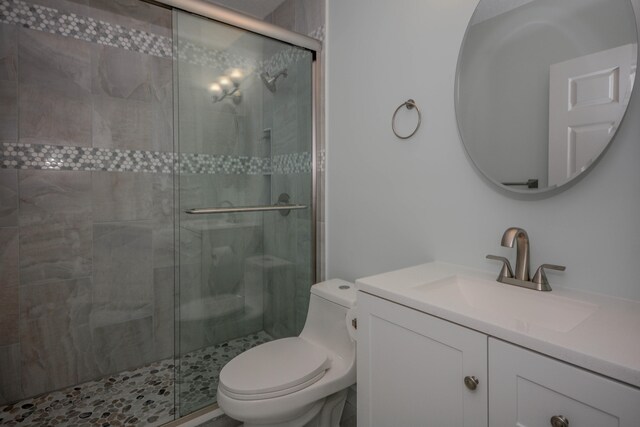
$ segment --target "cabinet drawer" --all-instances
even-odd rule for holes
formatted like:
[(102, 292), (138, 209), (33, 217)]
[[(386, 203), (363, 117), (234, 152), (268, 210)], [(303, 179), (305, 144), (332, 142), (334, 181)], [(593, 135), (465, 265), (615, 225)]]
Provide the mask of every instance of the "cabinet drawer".
[(582, 369), (496, 339), (489, 338), (489, 425), (494, 426), (551, 427), (551, 416), (563, 416), (568, 420), (571, 427), (636, 427), (640, 425), (640, 390), (606, 378)]

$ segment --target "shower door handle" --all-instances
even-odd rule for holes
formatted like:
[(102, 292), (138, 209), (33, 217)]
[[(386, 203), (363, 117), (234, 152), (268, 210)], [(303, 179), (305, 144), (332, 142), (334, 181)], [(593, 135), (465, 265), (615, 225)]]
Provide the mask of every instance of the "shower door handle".
[(197, 208), (189, 209), (185, 211), (188, 214), (200, 215), (205, 214), (235, 213), (253, 212), (276, 211), (284, 211), (306, 209), (307, 205), (291, 204), (278, 204), (276, 205), (246, 206), (244, 207), (223, 207)]

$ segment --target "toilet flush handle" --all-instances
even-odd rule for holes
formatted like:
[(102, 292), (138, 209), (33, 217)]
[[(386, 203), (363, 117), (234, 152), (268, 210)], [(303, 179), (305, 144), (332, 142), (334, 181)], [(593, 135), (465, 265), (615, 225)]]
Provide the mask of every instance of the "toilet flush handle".
[(358, 325), (356, 308), (354, 307), (347, 311), (345, 320), (347, 329), (349, 336), (353, 341), (357, 341), (357, 331)]

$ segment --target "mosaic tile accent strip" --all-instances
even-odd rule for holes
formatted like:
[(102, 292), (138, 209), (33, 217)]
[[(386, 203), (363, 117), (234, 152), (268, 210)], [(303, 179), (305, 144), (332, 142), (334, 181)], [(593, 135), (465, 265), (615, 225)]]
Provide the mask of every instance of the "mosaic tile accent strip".
[(0, 168), (23, 169), (99, 171), (139, 172), (171, 173), (173, 169), (173, 153), (148, 151), (93, 148), (65, 146), (13, 143), (3, 143), (0, 153)]
[[(173, 173), (174, 153), (164, 152), (94, 148), (67, 146), (12, 143), (3, 143), (0, 147), (0, 169), (24, 169), (129, 172), (164, 173)], [(298, 153), (276, 157), (273, 161), (279, 171), (273, 172), (271, 158), (243, 156), (209, 155), (184, 153), (180, 157), (180, 172), (198, 174), (228, 174), (267, 175), (273, 173), (292, 173), (310, 171), (310, 153)]]
[(272, 161), (272, 174), (278, 174), (307, 173), (311, 173), (312, 169), (312, 157), (310, 152), (304, 152), (300, 153), (293, 153), (281, 155), (274, 155)]
[(293, 46), (291, 46), (277, 52), (268, 59), (262, 62), (260, 69), (261, 71), (265, 71), (270, 74), (274, 74), (294, 64), (303, 58), (310, 54), (307, 50)]
[[(134, 29), (92, 18), (62, 11), (52, 8), (19, 0), (0, 0), (0, 22), (86, 41), (160, 57), (173, 58), (172, 38)], [(222, 71), (232, 68), (242, 68), (249, 74), (255, 71), (275, 72), (297, 61), (306, 50), (292, 46), (282, 50), (270, 58), (261, 62), (230, 52), (212, 49), (186, 40), (180, 40), (177, 54), (179, 59), (193, 64), (215, 68)], [(309, 35), (322, 40), (324, 37), (324, 27), (321, 26)]]
[[(122, 49), (165, 58), (174, 58), (172, 38), (135, 29), (131, 29), (112, 23), (20, 0), (0, 0), (0, 23), (12, 24), (26, 28)], [(308, 54), (305, 49), (292, 46), (283, 49), (264, 61), (256, 61), (245, 56), (222, 50), (217, 50), (185, 40), (179, 40), (176, 56), (182, 61), (215, 69), (221, 73), (232, 68), (241, 68), (248, 74), (265, 72), (274, 74), (292, 65)], [(309, 35), (320, 40), (324, 40), (324, 26), (320, 26)]]
[(85, 41), (124, 49), (162, 57), (172, 57), (172, 42), (170, 38), (139, 30), (129, 29), (119, 25), (71, 13), (67, 13), (51, 8), (18, 0), (0, 0), (0, 23), (14, 24), (26, 28), (74, 38)]
[(181, 359), (178, 370), (182, 373), (179, 385), (174, 382), (176, 367), (173, 359), (163, 360), (135, 370), (127, 371), (65, 389), (49, 393), (0, 408), (0, 426), (36, 427), (60, 425), (70, 427), (139, 426), (158, 426), (173, 420), (177, 412), (175, 404), (175, 387), (178, 387), (178, 402), (183, 403), (182, 414), (215, 402), (220, 369), (233, 357), (255, 346), (273, 340), (268, 334), (262, 331), (254, 334), (190, 353)]
[(208, 174), (249, 174), (247, 175), (271, 174), (271, 162), (269, 158), (242, 156), (208, 155), (183, 153), (180, 157), (180, 167), (181, 173)]
[(232, 52), (221, 50), (212, 49), (183, 39), (179, 39), (177, 49), (178, 59), (191, 64), (214, 68), (223, 72), (232, 68), (240, 68), (244, 70), (247, 75), (262, 67), (260, 62), (244, 56), (238, 55)]

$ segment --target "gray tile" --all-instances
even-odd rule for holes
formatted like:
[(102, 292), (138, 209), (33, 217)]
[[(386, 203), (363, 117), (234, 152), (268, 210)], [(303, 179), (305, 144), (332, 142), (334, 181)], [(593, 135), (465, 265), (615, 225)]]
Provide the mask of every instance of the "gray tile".
[(20, 374), (20, 344), (5, 346), (0, 347), (0, 378), (3, 378), (0, 382), (0, 405), (7, 404), (22, 399), (24, 396), (22, 389)]
[(86, 278), (70, 280), (33, 285), (29, 285), (21, 287), (20, 302), (20, 318), (27, 321), (41, 319), (47, 319), (57, 317), (70, 317), (75, 325), (88, 324), (91, 310), (91, 278)]
[(91, 274), (91, 188), (88, 172), (21, 170), (19, 174), (20, 192), (20, 276), (21, 284), (86, 277)]
[(152, 101), (153, 91), (150, 79), (150, 69), (146, 56), (139, 53), (107, 46), (95, 45), (92, 49), (92, 92), (113, 97), (143, 101)]
[(199, 276), (197, 278), (198, 284), (201, 279), (201, 266), (203, 261), (202, 254), (202, 232), (186, 227), (191, 227), (192, 225), (183, 223), (177, 231), (179, 232), (179, 247), (177, 250), (177, 256), (176, 261), (180, 266), (180, 270), (181, 280), (197, 280), (191, 276), (192, 271), (182, 271), (182, 267), (184, 266), (197, 271)]
[(153, 264), (154, 268), (163, 267), (173, 267), (175, 255), (174, 244), (175, 225), (173, 220), (174, 216), (173, 174), (155, 174), (153, 177), (153, 205), (152, 214), (154, 222), (153, 239)]
[(22, 142), (31, 142), (35, 139), (55, 143), (63, 143), (67, 145), (91, 146), (91, 104), (90, 91), (91, 87), (90, 44), (69, 38), (33, 30), (21, 29), (19, 36), (19, 86), (20, 96), (18, 101), (19, 117), (19, 134)]
[(93, 229), (94, 242), (93, 263), (94, 291), (94, 302), (101, 303), (109, 302), (114, 303), (128, 302), (135, 303), (149, 303), (153, 301), (152, 233), (152, 224), (148, 222), (124, 222), (122, 223), (94, 224)]
[(17, 136), (18, 125), (17, 88), (17, 26), (6, 24), (0, 24), (0, 139), (8, 139), (15, 140)]
[(164, 109), (169, 111), (173, 120), (173, 98), (174, 78), (173, 74), (174, 68), (174, 63), (172, 58), (163, 58), (155, 56), (148, 56), (147, 61), (151, 78), (152, 95), (152, 101), (156, 102), (163, 106)]
[(93, 146), (104, 148), (151, 150), (151, 126), (152, 116), (151, 105), (146, 102), (131, 100), (126, 100), (104, 96), (94, 96), (93, 101)]
[(152, 212), (153, 218), (156, 224), (168, 224), (173, 226), (175, 211), (176, 207), (174, 203), (174, 174), (154, 174), (153, 177)]
[(67, 96), (76, 98), (89, 95), (91, 90), (91, 44), (68, 37), (61, 36), (22, 28), (19, 34), (19, 80), (21, 84), (31, 85), (37, 84), (60, 93), (65, 92)]
[(0, 80), (11, 81), (16, 81), (17, 71), (17, 27), (9, 24), (0, 23)]
[(18, 134), (18, 115), (17, 92), (17, 86), (16, 81), (0, 80), (0, 139), (16, 139)]
[(174, 269), (170, 267), (154, 269), (154, 345), (155, 357), (159, 359), (172, 357), (174, 353), (174, 315), (175, 309), (174, 305), (176, 296), (174, 285)]
[(25, 395), (30, 396), (77, 383), (79, 379), (78, 372), (91, 349), (91, 343), (88, 326), (88, 322), (91, 303), (91, 279), (80, 279), (25, 286), (21, 287), (21, 335), (22, 367), (21, 372)]
[(151, 141), (152, 150), (156, 151), (169, 152), (175, 151), (174, 146), (173, 121), (174, 123), (172, 98), (170, 94), (167, 99), (153, 104), (152, 113), (152, 121), (150, 125), (152, 130)]
[(89, 221), (81, 219), (72, 219), (72, 223), (55, 223), (30, 226), (21, 228), (20, 239), (20, 270), (21, 284), (39, 283), (54, 280), (61, 280), (87, 276), (91, 274), (91, 225)]
[(299, 0), (296, 2), (295, 15), (295, 31), (307, 35), (325, 23), (325, 2), (318, 0)]
[(92, 197), (94, 222), (122, 221), (151, 219), (152, 215), (152, 199), (153, 175), (145, 173), (121, 172), (92, 172)]
[(273, 12), (273, 23), (278, 26), (293, 31), (295, 28), (296, 9), (296, 4), (295, 0), (286, 0), (278, 6)]
[(143, 101), (131, 100), (95, 95), (93, 99), (93, 147), (124, 149), (160, 151), (171, 151), (173, 147), (172, 120), (171, 114), (164, 112), (162, 106)]
[(19, 170), (20, 197), (20, 225), (25, 226), (59, 222), (68, 222), (68, 217), (80, 217), (91, 219), (91, 190), (90, 173), (78, 171)]
[(184, 211), (190, 208), (213, 206), (215, 202), (216, 180), (219, 177), (209, 174), (180, 174), (179, 182), (176, 182), (176, 189), (179, 193), (179, 206), (175, 206), (183, 221), (194, 220), (193, 215), (187, 215)]
[[(180, 112), (180, 152), (226, 155), (247, 155), (252, 153), (241, 145), (244, 137), (247, 121), (242, 114), (242, 105), (238, 106), (225, 102), (213, 104), (207, 96), (203, 96), (202, 87), (184, 89), (181, 95), (179, 108)], [(204, 67), (189, 65), (191, 69)], [(198, 79), (207, 79), (206, 75)]]
[(10, 287), (3, 284), (0, 288), (0, 331), (3, 331), (0, 335), (0, 346), (19, 343), (19, 286), (14, 286)]
[(154, 360), (153, 333), (153, 317), (148, 317), (92, 327), (91, 333), (92, 337), (92, 347), (94, 358), (99, 370), (102, 375), (114, 373), (142, 366)]
[(19, 102), (19, 125), (20, 143), (47, 143), (63, 145), (87, 147), (91, 146), (91, 134), (92, 130), (90, 97), (74, 97), (63, 91), (59, 91), (40, 85), (25, 85), (21, 84)]
[(16, 226), (9, 228), (0, 228), (0, 289), (13, 287), (19, 285), (19, 230)]
[(18, 226), (18, 185), (17, 170), (0, 170), (0, 227)]
[(153, 231), (153, 264), (154, 268), (163, 267), (173, 267), (175, 263), (174, 258), (175, 258), (174, 243), (174, 234), (175, 230), (173, 225), (164, 223), (165, 224), (155, 224)]

